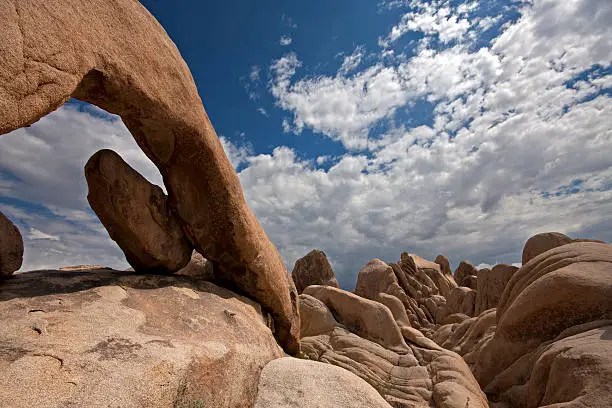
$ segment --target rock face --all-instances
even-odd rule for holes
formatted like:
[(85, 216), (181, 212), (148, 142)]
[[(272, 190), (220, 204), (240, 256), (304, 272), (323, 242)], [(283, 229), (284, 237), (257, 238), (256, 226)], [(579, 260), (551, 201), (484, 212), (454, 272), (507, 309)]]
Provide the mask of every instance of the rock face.
[(291, 275), (297, 289), (300, 294), (310, 285), (319, 285), (330, 286), (338, 288), (339, 286), (332, 268), (324, 252), (317, 250), (313, 250), (305, 256), (297, 260)]
[(500, 264), (490, 269), (482, 269), (478, 271), (477, 287), (475, 305), (475, 315), (478, 315), (486, 310), (497, 307), (499, 301), (506, 285), (519, 268), (510, 265)]
[(114, 151), (105, 149), (97, 152), (90, 158), (85, 167), (85, 174), (89, 190), (87, 198), (90, 205), (112, 238), (124, 252), (127, 260), (136, 271), (144, 273), (155, 273), (174, 272), (185, 266), (190, 259), (192, 250), (184, 235), (178, 220), (167, 203), (167, 198), (161, 188), (150, 183), (129, 165)]
[(48, 0), (43, 8), (36, 0), (0, 3), (0, 97), (0, 135), (31, 124), (74, 97), (119, 115), (143, 151), (161, 171), (168, 194), (168, 204), (177, 216), (189, 241), (205, 258), (218, 263), (217, 277), (257, 300), (273, 317), (276, 338), (289, 354), (299, 352), (299, 319), (296, 293), (292, 293), (285, 266), (280, 256), (247, 206), (237, 175), (226, 155), (204, 109), (189, 69), (163, 28), (141, 4), (132, 0)]
[(282, 351), (276, 342), (257, 303), (208, 282), (175, 276), (145, 275), (104, 269), (75, 272), (46, 271), (20, 274), (3, 283), (0, 293), (0, 406), (13, 408), (40, 407), (224, 407), (248, 407), (254, 404), (260, 372), (268, 362), (282, 356)]
[(466, 261), (462, 261), (456, 270), (454, 274), (454, 278), (458, 286), (468, 287), (475, 290), (477, 289), (477, 282), (478, 271), (471, 263)]
[(489, 309), (475, 318), (440, 327), (433, 336), (437, 343), (462, 354), (489, 398), (502, 408), (519, 407), (569, 406), (610, 407), (612, 403), (612, 321), (612, 246), (594, 242), (574, 242), (555, 247), (531, 259), (511, 277), (504, 290), (496, 309)]
[(281, 358), (268, 363), (262, 371), (258, 389), (257, 399), (254, 408), (284, 408), (288, 407), (301, 408), (330, 408), (343, 407), (366, 408), (392, 408), (380, 395), (377, 391), (361, 378), (344, 369), (333, 365), (312, 361), (289, 358)]
[(5, 215), (0, 212), (0, 279), (10, 276), (21, 267), (23, 258), (23, 250), (24, 250), (22, 237), (18, 229)]
[[(385, 324), (369, 326), (369, 338), (374, 339), (385, 339), (389, 332), (401, 332), (404, 337), (401, 345), (394, 344), (393, 350), (387, 347), (388, 341), (372, 341), (358, 335), (359, 327), (352, 326), (355, 311), (349, 308), (335, 308), (325, 312), (321, 310), (326, 298), (319, 303), (313, 302), (311, 297), (303, 294), (300, 299), (303, 329), (302, 347), (303, 353), (310, 359), (328, 363), (344, 368), (362, 378), (378, 391), (391, 406), (403, 408), (414, 407), (462, 408), (469, 407), (488, 407), (487, 401), (465, 363), (457, 354), (443, 349), (411, 327), (390, 327), (396, 324), (388, 310)], [(352, 303), (356, 295), (340, 290), (322, 286), (318, 294), (312, 285), (306, 292), (312, 291), (315, 296), (333, 291), (336, 297), (352, 298), (347, 303)], [(336, 324), (315, 325), (309, 320), (318, 316), (325, 316), (326, 321), (336, 320)], [(371, 334), (377, 328), (385, 332), (377, 334)], [(343, 300), (336, 300), (336, 304), (345, 304)], [(368, 307), (375, 308), (371, 304), (376, 302), (367, 303)], [(316, 325), (319, 330), (313, 330)]]
[(477, 292), (467, 287), (458, 287), (453, 289), (446, 299), (446, 303), (438, 311), (436, 315), (436, 322), (439, 324), (443, 324), (448, 317), (454, 314), (462, 314), (470, 317), (474, 316), (476, 297), (477, 299)]

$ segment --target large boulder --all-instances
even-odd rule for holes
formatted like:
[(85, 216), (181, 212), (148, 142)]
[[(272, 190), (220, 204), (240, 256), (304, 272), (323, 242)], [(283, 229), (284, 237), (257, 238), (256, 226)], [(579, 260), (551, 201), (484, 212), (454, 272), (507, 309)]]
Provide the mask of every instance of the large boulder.
[(609, 340), (612, 326), (612, 245), (592, 242), (576, 242), (556, 247), (538, 255), (520, 268), (508, 282), (497, 307), (497, 320), (494, 335), (481, 342), (469, 360), (476, 377), (489, 397), (508, 406), (574, 406), (607, 407), (612, 405), (612, 344)]
[(454, 275), (454, 279), (458, 286), (468, 287), (475, 290), (477, 289), (477, 279), (478, 271), (470, 262), (466, 261), (462, 261), (459, 265), (455, 271)]
[(352, 293), (336, 288), (326, 286), (310, 285), (303, 294), (309, 295), (321, 301), (331, 312), (337, 321), (360, 336), (377, 343), (388, 349), (398, 349), (406, 346), (401, 333), (390, 310), (381, 303), (366, 299)]
[(254, 404), (261, 369), (270, 361), (284, 355), (267, 325), (267, 315), (257, 303), (212, 283), (173, 275), (141, 275), (109, 269), (81, 270), (73, 272), (49, 271), (20, 274), (4, 283), (0, 292), (0, 313), (3, 322), (0, 326), (0, 406), (13, 408), (48, 407), (200, 407), (248, 407)]
[(213, 281), (214, 279), (214, 264), (210, 261), (205, 258), (195, 250), (191, 253), (191, 258), (187, 265), (174, 274), (185, 276), (192, 278)]
[(20, 268), (22, 264), (24, 248), (23, 244), (23, 240), (18, 228), (3, 214), (0, 211), (0, 279), (5, 278), (10, 276)]
[(159, 23), (139, 2), (131, 0), (48, 0), (42, 8), (38, 0), (25, 0), (17, 2), (0, 2), (0, 135), (31, 124), (74, 97), (120, 116), (140, 147), (161, 172), (168, 195), (168, 205), (177, 216), (189, 242), (206, 258), (217, 263), (216, 278), (257, 300), (273, 317), (276, 337), (288, 353), (299, 352), (299, 320), (297, 294), (293, 292), (283, 260), (248, 207), (236, 173), (227, 157), (206, 113), (189, 69), (175, 46)]
[(297, 290), (301, 294), (305, 288), (311, 285), (319, 285), (330, 286), (338, 288), (339, 286), (332, 268), (324, 252), (316, 249), (310, 252), (305, 256), (296, 261), (291, 275)]
[(262, 371), (258, 388), (258, 393), (254, 408), (330, 408), (343, 407), (366, 408), (392, 408), (378, 393), (378, 392), (365, 381), (356, 375), (345, 369), (332, 365), (314, 361), (302, 360), (288, 357), (274, 360), (267, 364)]
[(478, 271), (477, 287), (475, 305), (475, 315), (478, 315), (486, 310), (497, 307), (498, 302), (501, 297), (506, 285), (519, 268), (511, 265), (499, 264), (490, 269), (485, 268)]
[(180, 223), (167, 203), (167, 198), (160, 187), (150, 183), (112, 150), (104, 149), (94, 154), (85, 165), (85, 174), (88, 186), (88, 202), (112, 238), (124, 252), (127, 260), (136, 271), (144, 273), (155, 273), (174, 272), (185, 266), (191, 258), (192, 249), (183, 232)]
[(549, 232), (545, 233), (541, 233), (533, 236), (527, 240), (524, 246), (522, 254), (522, 265), (526, 265), (529, 261), (542, 253), (554, 248), (560, 246), (573, 242), (572, 238), (558, 232)]

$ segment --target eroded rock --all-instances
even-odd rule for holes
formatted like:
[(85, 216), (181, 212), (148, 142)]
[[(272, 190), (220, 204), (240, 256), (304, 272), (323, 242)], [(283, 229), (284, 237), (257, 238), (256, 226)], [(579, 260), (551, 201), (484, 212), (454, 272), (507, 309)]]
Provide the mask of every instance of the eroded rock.
[(5, 278), (10, 276), (20, 268), (22, 264), (24, 248), (21, 234), (19, 230), (5, 215), (0, 212), (0, 279)]
[(558, 232), (549, 232), (545, 233), (541, 233), (531, 237), (525, 243), (522, 254), (522, 264), (524, 265), (537, 256), (549, 250), (572, 242), (572, 238)]
[(313, 250), (305, 256), (296, 261), (291, 275), (297, 290), (301, 294), (305, 288), (311, 285), (317, 285), (330, 286), (338, 288), (339, 286), (332, 268), (324, 252), (317, 250)]
[(261, 369), (270, 361), (283, 355), (266, 323), (267, 318), (257, 303), (211, 283), (178, 276), (142, 275), (105, 269), (72, 272), (50, 271), (20, 274), (3, 283), (0, 293), (0, 406), (15, 408), (46, 407), (106, 407), (119, 405), (123, 407), (249, 407), (254, 403)]
[(276, 337), (288, 353), (299, 352), (299, 318), (296, 292), (292, 294), (284, 262), (247, 206), (236, 172), (227, 157), (204, 109), (189, 69), (163, 28), (139, 2), (130, 0), (48, 0), (43, 8), (36, 0), (0, 3), (0, 48), (3, 56), (0, 60), (0, 135), (28, 125), (56, 109), (72, 97), (91, 103), (120, 116), (143, 151), (161, 171), (168, 194), (168, 203), (179, 219), (189, 241), (204, 257), (217, 263), (216, 278), (257, 300), (273, 316)]
[(470, 262), (466, 261), (462, 261), (459, 265), (455, 271), (454, 275), (454, 279), (458, 286), (468, 287), (475, 290), (477, 289), (477, 277), (478, 271)]
[(322, 408), (350, 407), (359, 408), (392, 408), (389, 404), (365, 381), (349, 371), (330, 364), (292, 358), (282, 358), (270, 362), (263, 369), (259, 383), (257, 399), (254, 408), (284, 408), (288, 407), (301, 408), (309, 408), (313, 407)]
[(190, 259), (192, 249), (185, 237), (178, 219), (173, 213), (161, 188), (150, 183), (112, 150), (105, 149), (97, 152), (90, 158), (85, 167), (85, 174), (88, 186), (88, 202), (112, 238), (123, 251), (128, 262), (137, 272), (148, 273), (163, 273), (174, 272), (184, 267)]
[(496, 308), (504, 290), (506, 285), (519, 268), (511, 265), (499, 264), (490, 269), (485, 268), (478, 271), (477, 287), (475, 305), (475, 314), (476, 316), (488, 309)]

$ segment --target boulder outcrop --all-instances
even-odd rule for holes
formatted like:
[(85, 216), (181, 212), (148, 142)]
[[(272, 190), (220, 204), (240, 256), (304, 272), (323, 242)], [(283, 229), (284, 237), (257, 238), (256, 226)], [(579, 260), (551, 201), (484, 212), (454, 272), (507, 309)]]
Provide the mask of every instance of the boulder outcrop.
[(446, 299), (446, 303), (438, 310), (435, 316), (436, 318), (436, 323), (441, 324), (450, 316), (456, 314), (461, 314), (470, 317), (474, 316), (475, 304), (477, 297), (477, 292), (467, 287), (462, 286), (453, 289)]
[(200, 254), (194, 250), (192, 253), (191, 258), (187, 265), (174, 274), (185, 276), (192, 278), (206, 280), (210, 281), (214, 281), (214, 264), (210, 261), (206, 259)]
[(48, 0), (43, 8), (36, 0), (0, 3), (0, 103), (0, 135), (31, 124), (74, 97), (120, 116), (140, 147), (160, 170), (168, 193), (168, 204), (179, 220), (189, 242), (206, 258), (217, 263), (216, 278), (257, 300), (273, 317), (276, 337), (288, 353), (299, 353), (299, 321), (297, 293), (293, 293), (283, 261), (247, 205), (236, 173), (226, 155), (206, 113), (189, 69), (175, 46), (159, 23), (139, 2), (131, 0)]
[(4, 214), (0, 212), (0, 279), (11, 276), (15, 272), (20, 269), (23, 259), (23, 254), (24, 248), (22, 236), (19, 230)]
[(262, 371), (259, 383), (257, 399), (254, 408), (330, 408), (343, 407), (366, 408), (392, 408), (378, 393), (378, 392), (365, 381), (349, 371), (333, 365), (312, 361), (297, 359), (288, 357), (274, 360), (267, 364)]
[(88, 188), (88, 202), (112, 238), (124, 252), (127, 260), (136, 271), (144, 273), (163, 273), (174, 272), (184, 267), (190, 259), (192, 249), (183, 232), (178, 219), (173, 213), (161, 188), (148, 182), (144, 177), (131, 167), (115, 151), (104, 149), (94, 154), (85, 165), (85, 172)]
[[(443, 349), (427, 338), (414, 328), (397, 326), (389, 310), (385, 325), (369, 326), (369, 339), (385, 339), (389, 332), (395, 333), (399, 330), (405, 338), (401, 345), (393, 344), (393, 349), (386, 347), (388, 340), (370, 340), (359, 336), (360, 328), (352, 325), (354, 311), (345, 307), (330, 309), (328, 313), (321, 311), (324, 302), (316, 303), (303, 293), (300, 297), (300, 303), (303, 328), (302, 351), (310, 359), (339, 366), (361, 377), (379, 392), (391, 406), (403, 408), (422, 406), (434, 406), (440, 408), (488, 407), (487, 401), (466, 364), (457, 354)], [(319, 287), (326, 292), (334, 291), (336, 297), (351, 298), (350, 303), (356, 295), (340, 290), (327, 287)], [(335, 324), (316, 325), (309, 321), (312, 317), (324, 315), (327, 322), (334, 318)], [(385, 333), (371, 334), (377, 328)], [(312, 291), (316, 287), (312, 286), (306, 292)], [(336, 304), (345, 304), (337, 299)], [(313, 330), (315, 326), (320, 330)]]
[(462, 355), (491, 401), (501, 408), (517, 407), (572, 406), (607, 407), (612, 405), (612, 335), (612, 246), (603, 243), (581, 241), (557, 246), (539, 254), (513, 273), (504, 290), (497, 307), (487, 310), (476, 317), (439, 327), (432, 337), (440, 345)]
[(522, 254), (522, 264), (524, 265), (537, 256), (549, 250), (572, 242), (572, 238), (558, 232), (548, 232), (546, 233), (541, 233), (533, 236), (528, 239), (524, 246)]
[(261, 370), (271, 360), (280, 358), (283, 354), (266, 323), (267, 315), (257, 303), (211, 283), (178, 276), (143, 275), (106, 269), (68, 272), (54, 271), (31, 272), (17, 275), (3, 283), (0, 292), (0, 406), (13, 408), (48, 407), (197, 407), (248, 407), (254, 404)]
[(499, 301), (501, 297), (506, 285), (514, 274), (520, 269), (511, 265), (499, 264), (490, 269), (486, 268), (478, 271), (477, 287), (475, 305), (475, 314), (476, 316), (489, 309), (497, 307)]
[(291, 275), (299, 295), (310, 285), (319, 285), (330, 286), (338, 288), (339, 286), (334, 273), (333, 269), (330, 264), (325, 253), (319, 250), (313, 250), (305, 256), (296, 261)]
[(455, 271), (454, 275), (454, 279), (458, 286), (468, 287), (475, 290), (477, 289), (477, 281), (478, 271), (470, 262), (466, 261), (462, 261), (459, 265)]

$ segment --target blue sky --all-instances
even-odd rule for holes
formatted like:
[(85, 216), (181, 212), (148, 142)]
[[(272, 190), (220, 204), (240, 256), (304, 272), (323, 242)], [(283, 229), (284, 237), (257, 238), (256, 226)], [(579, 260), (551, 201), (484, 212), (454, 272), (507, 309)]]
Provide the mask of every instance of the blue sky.
[[(189, 65), (207, 111), (240, 178), (248, 202), (288, 265), (315, 247), (328, 253), (342, 286), (352, 290), (358, 270), (374, 256), (393, 263), (404, 250), (432, 259), (439, 253), (447, 255), (454, 267), (464, 258), (476, 264), (519, 263), (523, 241), (539, 231), (559, 231), (571, 235), (612, 241), (612, 3), (606, 0), (462, 1), (423, 2), (418, 0), (305, 2), (249, 2), (233, 0), (219, 3), (147, 1), (142, 3), (162, 24)], [(87, 205), (83, 166), (96, 149), (113, 148), (152, 182), (161, 184), (159, 173), (137, 147), (119, 119), (91, 106), (71, 102), (27, 129), (21, 129), (0, 138), (0, 210), (20, 226), (26, 245), (24, 270), (79, 264), (101, 264), (121, 268), (128, 265)]]

